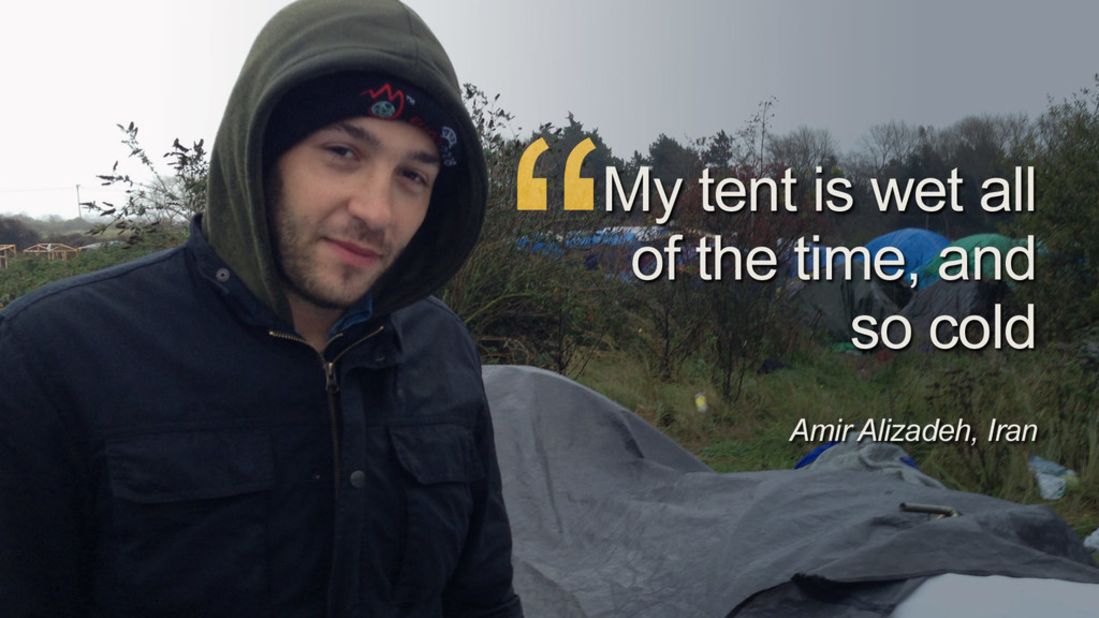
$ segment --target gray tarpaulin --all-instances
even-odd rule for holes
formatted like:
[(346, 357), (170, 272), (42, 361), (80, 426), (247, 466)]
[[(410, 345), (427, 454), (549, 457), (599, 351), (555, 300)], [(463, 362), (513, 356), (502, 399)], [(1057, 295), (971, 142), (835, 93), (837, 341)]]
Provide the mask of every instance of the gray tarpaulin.
[[(1019, 505), (985, 496), (911, 484), (873, 472), (793, 470), (717, 474), (639, 418), (597, 393), (555, 374), (530, 367), (485, 366), (484, 380), (492, 412), (505, 496), (514, 536), (515, 583), (529, 617), (570, 617), (807, 616), (884, 617), (925, 576), (948, 572), (1051, 578), (1099, 584), (1099, 572), (1072, 531), (1048, 507)], [(941, 519), (899, 511), (901, 501), (948, 505), (963, 515)]]

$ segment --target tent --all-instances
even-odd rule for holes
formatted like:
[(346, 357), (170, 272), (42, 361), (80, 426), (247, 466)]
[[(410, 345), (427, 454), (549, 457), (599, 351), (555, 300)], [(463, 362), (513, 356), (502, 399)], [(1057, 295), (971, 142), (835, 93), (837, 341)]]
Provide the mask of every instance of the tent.
[[(905, 228), (884, 234), (872, 240), (865, 245), (872, 256), (885, 247), (895, 247), (902, 253), (905, 259), (904, 276), (902, 280), (907, 281), (908, 275), (914, 272), (918, 272), (938, 257), (941, 250), (950, 244), (948, 239), (940, 235), (925, 229), (917, 228)], [(884, 269), (888, 275), (896, 272), (899, 268)]]
[(560, 245), (560, 239), (547, 234), (537, 234), (530, 236), (523, 236), (517, 239), (515, 245), (516, 249), (538, 255), (544, 255), (555, 258), (559, 258), (563, 257), (565, 252)]
[(565, 247), (571, 249), (581, 249), (595, 247), (635, 246), (644, 243), (659, 240), (669, 235), (669, 230), (660, 226), (614, 226), (602, 228), (594, 231), (578, 231), (567, 234), (565, 238)]
[(880, 322), (886, 316), (898, 313), (899, 308), (889, 293), (884, 282), (864, 278), (857, 272), (854, 278), (848, 280), (841, 277), (831, 280), (811, 281), (797, 287), (792, 296), (792, 301), (801, 315), (809, 324), (826, 333), (834, 340), (850, 340), (855, 334), (851, 327), (852, 320), (858, 315), (871, 315)]
[[(512, 526), (515, 585), (528, 616), (557, 618), (627, 616), (645, 618), (732, 616), (739, 618), (778, 616), (857, 618), (886, 616), (928, 577), (945, 573), (992, 574), (1099, 584), (1099, 572), (1070, 528), (1047, 507), (1019, 505), (994, 498), (913, 484), (876, 472), (781, 470), (726, 474), (716, 473), (636, 416), (598, 394), (559, 375), (531, 367), (488, 366), (482, 371), (492, 414), (505, 500)], [(899, 509), (901, 502), (949, 505), (963, 515), (940, 519)]]
[[(953, 242), (949, 246), (964, 249), (969, 257), (969, 274), (972, 279), (977, 269), (975, 261), (974, 249), (980, 247), (989, 247), (994, 249), (1000, 256), (1001, 261), (1006, 258), (1007, 251), (1024, 243), (1024, 241), (1012, 239), (999, 234), (987, 233), (968, 236)], [(944, 261), (943, 257), (938, 257), (927, 264), (920, 273), (919, 288), (924, 288), (939, 280), (939, 270)], [(989, 281), (993, 279), (993, 269), (994, 259), (990, 256), (986, 255), (982, 261), (980, 268), (981, 280)], [(956, 274), (953, 269), (951, 274)]]
[[(1002, 301), (1007, 292), (1006, 284), (995, 281), (940, 281), (919, 290), (900, 313), (908, 320), (912, 330), (912, 347), (929, 352), (932, 348), (930, 334), (932, 322), (939, 316), (951, 316), (960, 321), (969, 315), (979, 315), (989, 318), (992, 314), (994, 304)], [(937, 328), (938, 341), (946, 341), (953, 336), (951, 329), (956, 327), (940, 322)], [(899, 340), (899, 334), (893, 337)]]

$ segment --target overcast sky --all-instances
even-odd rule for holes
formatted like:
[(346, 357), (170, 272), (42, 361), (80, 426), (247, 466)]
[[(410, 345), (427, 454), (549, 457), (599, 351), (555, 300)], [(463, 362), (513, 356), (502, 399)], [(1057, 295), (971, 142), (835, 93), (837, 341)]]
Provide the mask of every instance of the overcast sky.
[[(775, 129), (781, 133), (802, 124), (831, 130), (845, 152), (870, 125), (892, 119), (942, 127), (970, 114), (1023, 112), (1035, 117), (1047, 106), (1047, 97), (1062, 98), (1092, 83), (1099, 66), (1099, 3), (1091, 1), (927, 0), (916, 2), (849, 0), (789, 2), (765, 1), (654, 2), (649, 0), (560, 0), (553, 2), (518, 0), (409, 0), (449, 51), (460, 78), (496, 94), (524, 133), (544, 122), (562, 123), (569, 110), (588, 127), (595, 127), (620, 157), (645, 148), (660, 133), (689, 139), (739, 129), (764, 98), (776, 96)], [(0, 119), (0, 214), (77, 215), (75, 185), (81, 185), (81, 199), (111, 199), (94, 178), (126, 155), (116, 123), (136, 122), (151, 153), (165, 153), (174, 138), (212, 141), (229, 91), (253, 37), (286, 0), (187, 0), (100, 0), (96, 2), (21, 3), (0, 21), (0, 64), (4, 81)]]

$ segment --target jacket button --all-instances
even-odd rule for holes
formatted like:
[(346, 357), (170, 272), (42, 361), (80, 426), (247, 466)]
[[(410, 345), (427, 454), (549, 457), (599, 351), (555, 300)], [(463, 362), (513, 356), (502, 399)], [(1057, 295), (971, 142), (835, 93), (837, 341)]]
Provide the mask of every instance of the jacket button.
[(349, 478), (351, 486), (357, 489), (365, 486), (366, 482), (366, 475), (364, 471), (360, 470), (356, 470), (351, 473)]
[(217, 281), (223, 283), (227, 282), (230, 278), (230, 271), (226, 268), (220, 268), (215, 272), (215, 277)]

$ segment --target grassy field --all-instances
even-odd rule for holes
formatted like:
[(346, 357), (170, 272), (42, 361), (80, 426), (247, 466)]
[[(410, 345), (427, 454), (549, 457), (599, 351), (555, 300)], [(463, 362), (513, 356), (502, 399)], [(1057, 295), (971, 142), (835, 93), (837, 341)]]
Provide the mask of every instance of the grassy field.
[[(21, 255), (11, 260), (7, 268), (0, 270), (0, 309), (28, 291), (54, 281), (90, 272), (144, 256), (150, 253), (179, 244), (185, 237), (181, 230), (174, 230), (152, 237), (150, 241), (134, 246), (124, 244), (105, 246), (96, 250), (80, 252), (63, 261), (53, 261)], [(119, 235), (114, 231), (109, 231), (97, 239), (101, 241), (119, 240)]]
[[(821, 423), (891, 417), (897, 422), (925, 423), (940, 417), (945, 423), (964, 418), (980, 437), (976, 445), (953, 443), (921, 443), (901, 445), (918, 461), (921, 469), (953, 489), (978, 492), (1023, 503), (1048, 503), (1083, 537), (1099, 526), (1099, 368), (1085, 364), (1074, 350), (1062, 348), (1023, 353), (855, 355), (809, 346), (784, 361), (790, 367), (769, 374), (748, 373), (742, 396), (735, 402), (721, 401), (703, 361), (688, 361), (673, 382), (654, 380), (638, 358), (617, 351), (596, 354), (578, 380), (637, 413), (719, 472), (790, 468), (816, 444), (789, 439), (798, 419)], [(1047, 502), (1040, 497), (1026, 462), (1033, 453), (1075, 469), (1081, 481), (1060, 500)], [(1034, 443), (989, 443), (984, 436), (992, 417), (1004, 422), (1037, 424), (1040, 433)], [(704, 415), (695, 410), (694, 395), (704, 392), (710, 409)]]

